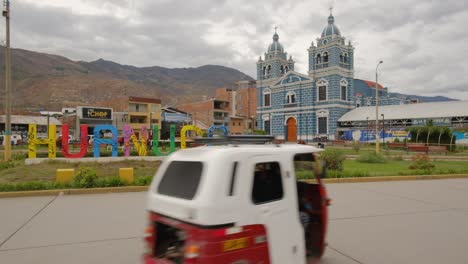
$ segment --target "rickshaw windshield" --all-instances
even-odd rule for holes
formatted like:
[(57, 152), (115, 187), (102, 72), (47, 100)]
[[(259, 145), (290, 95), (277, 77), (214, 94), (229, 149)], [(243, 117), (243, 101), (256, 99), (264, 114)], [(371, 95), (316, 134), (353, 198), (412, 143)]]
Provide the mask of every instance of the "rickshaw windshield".
[(198, 188), (201, 179), (203, 167), (203, 162), (183, 161), (172, 161), (169, 165), (164, 173), (157, 189), (157, 192), (160, 194), (183, 199), (189, 200), (193, 200)]

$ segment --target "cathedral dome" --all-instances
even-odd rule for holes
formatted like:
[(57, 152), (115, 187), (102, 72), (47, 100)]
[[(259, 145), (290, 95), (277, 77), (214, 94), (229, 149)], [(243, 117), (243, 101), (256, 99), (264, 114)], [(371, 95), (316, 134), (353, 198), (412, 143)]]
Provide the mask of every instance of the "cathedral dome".
[(340, 30), (338, 28), (334, 23), (334, 18), (332, 14), (330, 14), (330, 16), (328, 18), (328, 24), (324, 29), (322, 32), (321, 36), (322, 38), (325, 37), (333, 35), (336, 35), (341, 36)]
[(275, 34), (273, 36), (273, 43), (270, 44), (268, 48), (268, 52), (284, 52), (284, 48), (283, 47), (279, 42), (279, 37), (277, 33), (275, 31)]

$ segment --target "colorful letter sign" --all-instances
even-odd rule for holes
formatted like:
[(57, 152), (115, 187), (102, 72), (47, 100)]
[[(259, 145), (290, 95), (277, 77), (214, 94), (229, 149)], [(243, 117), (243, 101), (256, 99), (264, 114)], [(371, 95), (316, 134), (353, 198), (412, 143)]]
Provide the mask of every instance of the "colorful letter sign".
[(196, 126), (192, 125), (189, 125), (182, 127), (180, 134), (181, 134), (181, 149), (185, 149), (186, 147), (186, 132), (189, 131), (195, 131), (198, 136), (201, 136), (203, 133), (201, 129)]
[(51, 158), (56, 158), (56, 125), (49, 125), (48, 130), (48, 138), (46, 139), (38, 139), (37, 136), (37, 125), (33, 124), (29, 124), (28, 145), (28, 157), (31, 158), (36, 158), (36, 145), (48, 145), (48, 157)]
[(170, 148), (168, 153), (164, 153), (160, 152), (159, 147), (159, 128), (156, 124), (153, 128), (153, 152), (156, 156), (160, 156), (167, 155), (175, 151), (175, 125), (170, 125)]
[[(118, 157), (118, 142), (117, 137), (118, 133), (117, 128), (111, 125), (97, 125), (94, 129), (93, 153), (96, 158), (100, 157), (100, 145), (112, 145), (112, 157)], [(56, 125), (49, 126), (47, 139), (37, 139), (37, 124), (29, 124), (29, 136), (28, 154), (29, 158), (37, 158), (37, 152), (36, 145), (48, 144), (48, 158), (56, 158)], [(124, 139), (124, 149), (123, 147), (124, 156), (128, 157), (130, 154), (130, 142), (132, 142), (139, 156), (147, 156), (147, 143), (149, 139), (148, 129), (142, 125), (140, 139), (134, 134), (132, 129), (129, 125), (125, 125), (123, 129)], [(69, 125), (65, 124), (62, 127), (62, 152), (65, 158), (80, 158), (85, 156), (88, 148), (88, 129), (87, 125), (80, 125), (80, 151), (77, 153), (69, 153)], [(154, 125), (153, 132), (153, 145), (152, 150), (155, 155), (167, 155), (175, 151), (175, 125), (170, 125), (170, 147), (168, 153), (162, 153), (159, 149), (159, 127)], [(198, 137), (202, 135), (202, 130), (196, 126), (188, 125), (181, 128), (181, 148), (186, 149), (186, 131), (195, 131)], [(110, 131), (112, 134), (112, 138), (105, 138), (101, 137), (101, 131)], [(222, 126), (214, 126), (210, 128), (211, 133), (216, 129), (223, 129), (225, 134), (228, 132), (226, 127)]]
[(88, 143), (88, 133), (87, 129), (88, 129), (87, 125), (81, 125), (80, 128), (80, 151), (77, 153), (70, 153), (69, 150), (69, 125), (67, 124), (63, 124), (62, 129), (62, 152), (65, 158), (81, 158), (85, 156), (87, 151)]
[[(113, 157), (117, 157), (117, 135), (118, 133), (117, 128), (111, 125), (97, 125), (94, 130), (94, 157), (98, 158), (99, 156), (100, 158), (100, 145), (103, 144), (110, 144), (112, 147), (112, 155)], [(110, 139), (101, 138), (100, 133), (103, 130), (110, 130), (112, 134), (112, 138)]]
[(135, 149), (137, 152), (139, 156), (146, 156), (147, 154), (147, 140), (149, 136), (147, 131), (146, 126), (142, 126), (141, 128), (141, 132), (140, 141), (133, 132), (133, 130), (130, 139), (134, 145)]

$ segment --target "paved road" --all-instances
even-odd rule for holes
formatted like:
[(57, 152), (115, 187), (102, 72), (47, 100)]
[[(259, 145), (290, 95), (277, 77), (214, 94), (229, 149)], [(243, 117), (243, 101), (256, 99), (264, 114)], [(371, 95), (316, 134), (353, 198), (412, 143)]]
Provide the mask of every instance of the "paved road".
[[(322, 262), (326, 264), (355, 264), (359, 263), (372, 264), (420, 264), (442, 263), (461, 264), (468, 263), (468, 178), (457, 180), (441, 180), (401, 182), (334, 184), (327, 185), (333, 201), (330, 217), (330, 231), (328, 237), (329, 246)], [(145, 200), (145, 193), (112, 194), (26, 198), (0, 199), (0, 264), (56, 264), (60, 263), (75, 264), (100, 264), (104, 263), (123, 264), (140, 263), (140, 256), (143, 249), (142, 233), (146, 223)]]

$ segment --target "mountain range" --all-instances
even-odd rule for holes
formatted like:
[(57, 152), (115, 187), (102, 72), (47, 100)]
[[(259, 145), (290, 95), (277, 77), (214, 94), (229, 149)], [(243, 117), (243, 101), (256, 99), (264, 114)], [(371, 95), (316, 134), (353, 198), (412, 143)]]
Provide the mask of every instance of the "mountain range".
[[(80, 105), (93, 105), (110, 106), (118, 111), (125, 107), (122, 103), (130, 96), (159, 98), (166, 104), (195, 100), (214, 95), (214, 89), (221, 87), (232, 87), (239, 80), (254, 80), (251, 77), (235, 69), (216, 65), (207, 65), (195, 68), (177, 68), (173, 69), (156, 66), (152, 67), (138, 67), (120, 64), (102, 59), (90, 62), (74, 61), (61, 56), (36, 52), (20, 49), (11, 49), (12, 63), (12, 82), (13, 112), (36, 112), (40, 110), (59, 110), (63, 107), (74, 107)], [(0, 67), (4, 68), (4, 48), (0, 48)], [(0, 92), (4, 94), (4, 73), (0, 78)]]

